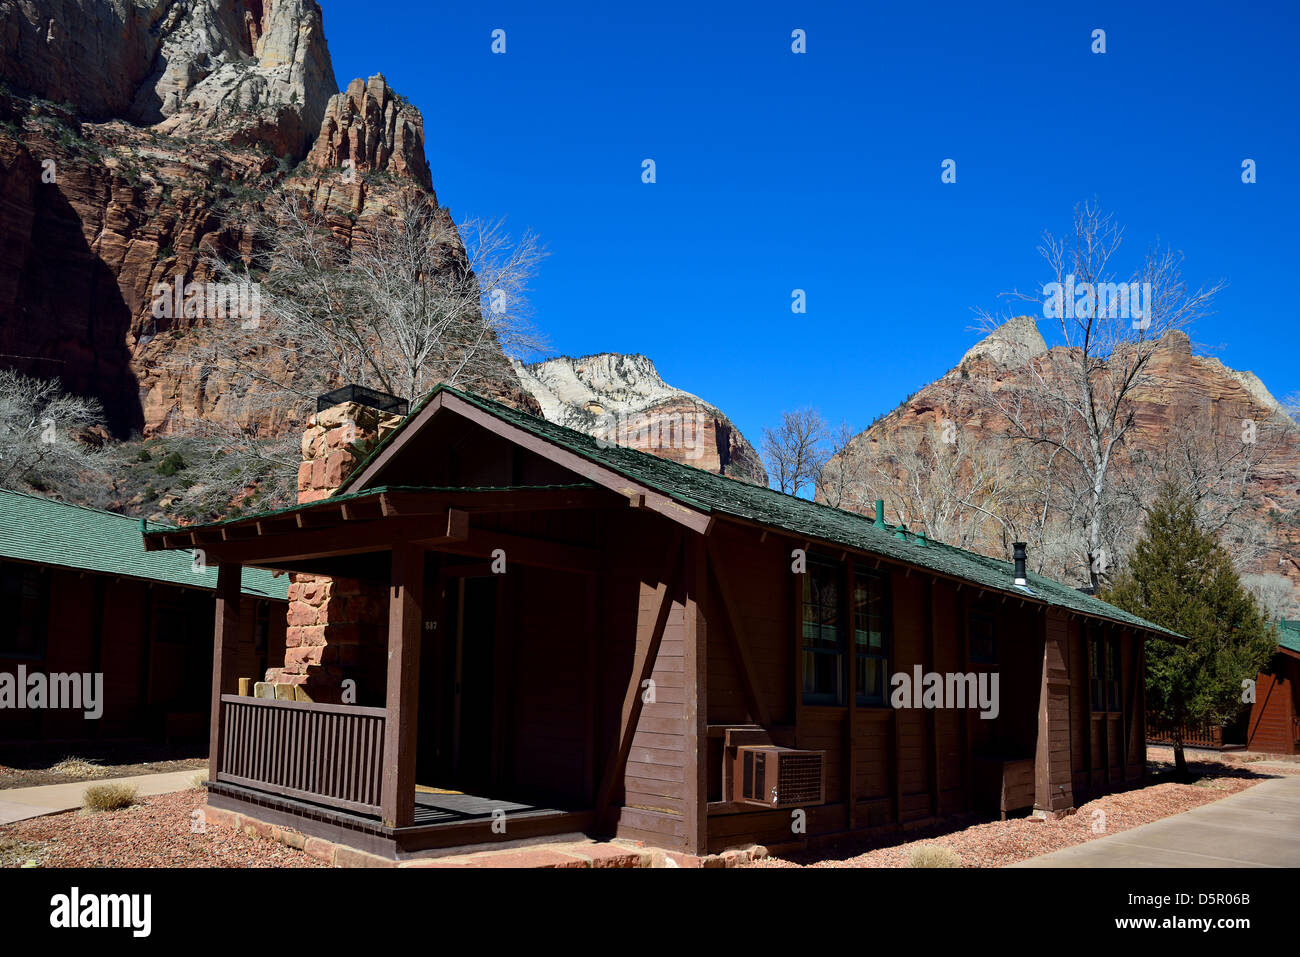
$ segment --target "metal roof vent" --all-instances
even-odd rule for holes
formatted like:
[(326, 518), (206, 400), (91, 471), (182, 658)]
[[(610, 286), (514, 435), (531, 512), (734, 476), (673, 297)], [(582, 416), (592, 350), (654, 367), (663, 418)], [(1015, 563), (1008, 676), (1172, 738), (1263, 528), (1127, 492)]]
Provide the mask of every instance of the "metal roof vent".
[(1023, 542), (1013, 542), (1013, 554), (1015, 570), (1015, 585), (1023, 586), (1027, 584), (1026, 572), (1027, 556), (1027, 545)]

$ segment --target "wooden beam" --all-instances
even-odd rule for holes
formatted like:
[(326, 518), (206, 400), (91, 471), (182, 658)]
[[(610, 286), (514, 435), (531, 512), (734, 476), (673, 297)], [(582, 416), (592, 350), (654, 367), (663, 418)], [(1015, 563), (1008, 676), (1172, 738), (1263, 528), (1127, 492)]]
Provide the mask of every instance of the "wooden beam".
[(423, 606), (425, 552), (423, 548), (410, 542), (394, 547), (390, 588), (387, 677), (385, 707), (384, 767), (381, 788), (381, 818), (387, 827), (405, 827), (414, 825), (415, 770), (418, 720), (418, 692)]
[(681, 551), (683, 534), (677, 529), (664, 556), (664, 564), (654, 591), (654, 618), (639, 616), (636, 654), (622, 706), (619, 731), (604, 768), (595, 806), (596, 821), (603, 821), (619, 779), (627, 763), (643, 703), (643, 683), (651, 678), (675, 595), (682, 582), (684, 571)]
[(707, 547), (709, 572), (722, 605), (722, 622), (730, 636), (740, 667), (740, 674), (750, 720), (765, 727), (771, 724), (770, 716), (757, 685), (752, 657), (740, 623), (740, 613), (723, 581), (718, 558), (718, 547), (715, 541), (710, 540)]
[(214, 623), (214, 639), (209, 744), (209, 780), (217, 781), (220, 770), (224, 734), (221, 697), (227, 686), (233, 686), (237, 677), (235, 673), (239, 633), (242, 567), (237, 564), (223, 563), (218, 569)]
[(261, 537), (245, 541), (213, 543), (207, 547), (210, 559), (219, 563), (229, 561), (241, 564), (272, 565), (276, 563), (388, 550), (396, 543), (417, 541), (428, 543), (458, 541), (453, 536), (463, 527), (450, 515), (457, 510), (449, 509), (446, 515), (402, 517), (316, 529), (299, 529), (291, 516), (283, 534), (258, 522)]

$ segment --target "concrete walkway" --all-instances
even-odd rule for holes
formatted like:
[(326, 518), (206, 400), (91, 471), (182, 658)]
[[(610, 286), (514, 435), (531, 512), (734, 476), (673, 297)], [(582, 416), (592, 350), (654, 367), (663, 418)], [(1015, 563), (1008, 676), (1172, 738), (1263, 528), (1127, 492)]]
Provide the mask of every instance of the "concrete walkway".
[(1242, 792), (1174, 816), (1012, 865), (1018, 867), (1300, 867), (1300, 776), (1289, 776), (1264, 781)]
[(189, 788), (199, 769), (137, 775), (127, 777), (98, 779), (60, 784), (0, 790), (0, 826), (31, 818), (81, 808), (85, 788), (100, 784), (118, 784), (135, 785), (139, 797), (180, 791)]

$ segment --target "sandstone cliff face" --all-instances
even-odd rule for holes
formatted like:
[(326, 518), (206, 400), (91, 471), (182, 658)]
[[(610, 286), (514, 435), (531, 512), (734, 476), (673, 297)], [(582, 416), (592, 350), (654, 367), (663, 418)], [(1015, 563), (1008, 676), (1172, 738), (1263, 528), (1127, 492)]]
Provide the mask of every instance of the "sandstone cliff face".
[[(285, 191), (295, 191), (326, 216), (336, 235), (350, 243), (405, 190), (420, 189), (433, 196), (421, 115), (376, 75), (338, 92), (326, 45), (320, 8), (313, 0), (22, 0), (0, 5), (0, 78), (8, 89), (0, 91), (0, 350), (7, 364), (41, 377), (59, 376), (71, 390), (102, 399), (115, 434), (167, 434), (184, 419), (220, 420), (272, 435), (301, 429), (302, 410), (267, 411), (244, 401), (215, 363), (203, 321), (179, 317), (160, 321), (152, 315), (153, 289), (181, 274), (191, 283), (211, 279), (201, 257), (204, 244), (229, 253), (250, 250), (249, 213)], [(510, 384), (499, 397), (536, 412), (531, 396)]]
[(651, 360), (644, 356), (606, 353), (578, 358), (561, 357), (529, 365), (514, 364), (522, 384), (538, 402), (546, 419), (624, 445), (751, 483), (768, 485), (768, 477), (757, 453), (730, 420), (716, 408), (693, 395), (665, 384)]
[[(1269, 427), (1272, 445), (1252, 476), (1245, 495), (1249, 521), (1257, 530), (1264, 546), (1247, 571), (1286, 575), (1300, 590), (1300, 432), (1256, 375), (1227, 368), (1218, 359), (1195, 355), (1186, 333), (1170, 332), (1160, 340), (1148, 364), (1145, 385), (1131, 394), (1136, 425), (1126, 441), (1125, 455), (1117, 460), (1122, 470), (1136, 456), (1154, 456), (1170, 436), (1188, 432), (1190, 425), (1207, 426), (1224, 438), (1225, 446), (1238, 442), (1246, 421)], [(1011, 430), (1000, 412), (981, 401), (979, 392), (968, 387), (971, 380), (984, 379), (995, 388), (1033, 387), (1025, 364), (1029, 358), (1050, 352), (1032, 320), (1022, 317), (1004, 324), (968, 351), (959, 365), (935, 382), (928, 385), (852, 440), (852, 448), (870, 450), (917, 429), (935, 435), (945, 421), (953, 424), (969, 447), (1006, 450)], [(980, 550), (1001, 555), (1002, 542), (990, 540)]]
[(0, 8), (0, 33), (6, 41), (0, 59), (0, 74), (13, 89), (52, 101), (73, 103), (83, 117), (95, 121), (122, 119), (140, 126), (157, 124), (161, 131), (178, 135), (215, 132), (234, 144), (264, 143), (276, 154), (300, 158), (315, 137), (328, 99), (337, 89), (325, 40), (320, 6), (313, 0), (17, 0)]

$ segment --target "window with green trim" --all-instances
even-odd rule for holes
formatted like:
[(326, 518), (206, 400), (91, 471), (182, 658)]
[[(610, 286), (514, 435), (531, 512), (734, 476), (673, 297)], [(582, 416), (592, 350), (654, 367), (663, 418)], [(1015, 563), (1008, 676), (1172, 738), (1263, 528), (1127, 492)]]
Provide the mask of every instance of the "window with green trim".
[(890, 580), (886, 574), (871, 571), (855, 570), (853, 591), (854, 613), (856, 684), (856, 702), (860, 705), (884, 705), (888, 678), (891, 626)]
[(844, 705), (845, 671), (844, 664), (845, 652), (844, 629), (841, 608), (841, 568), (837, 564), (809, 556), (807, 572), (803, 575), (802, 616), (803, 703), (813, 705)]

